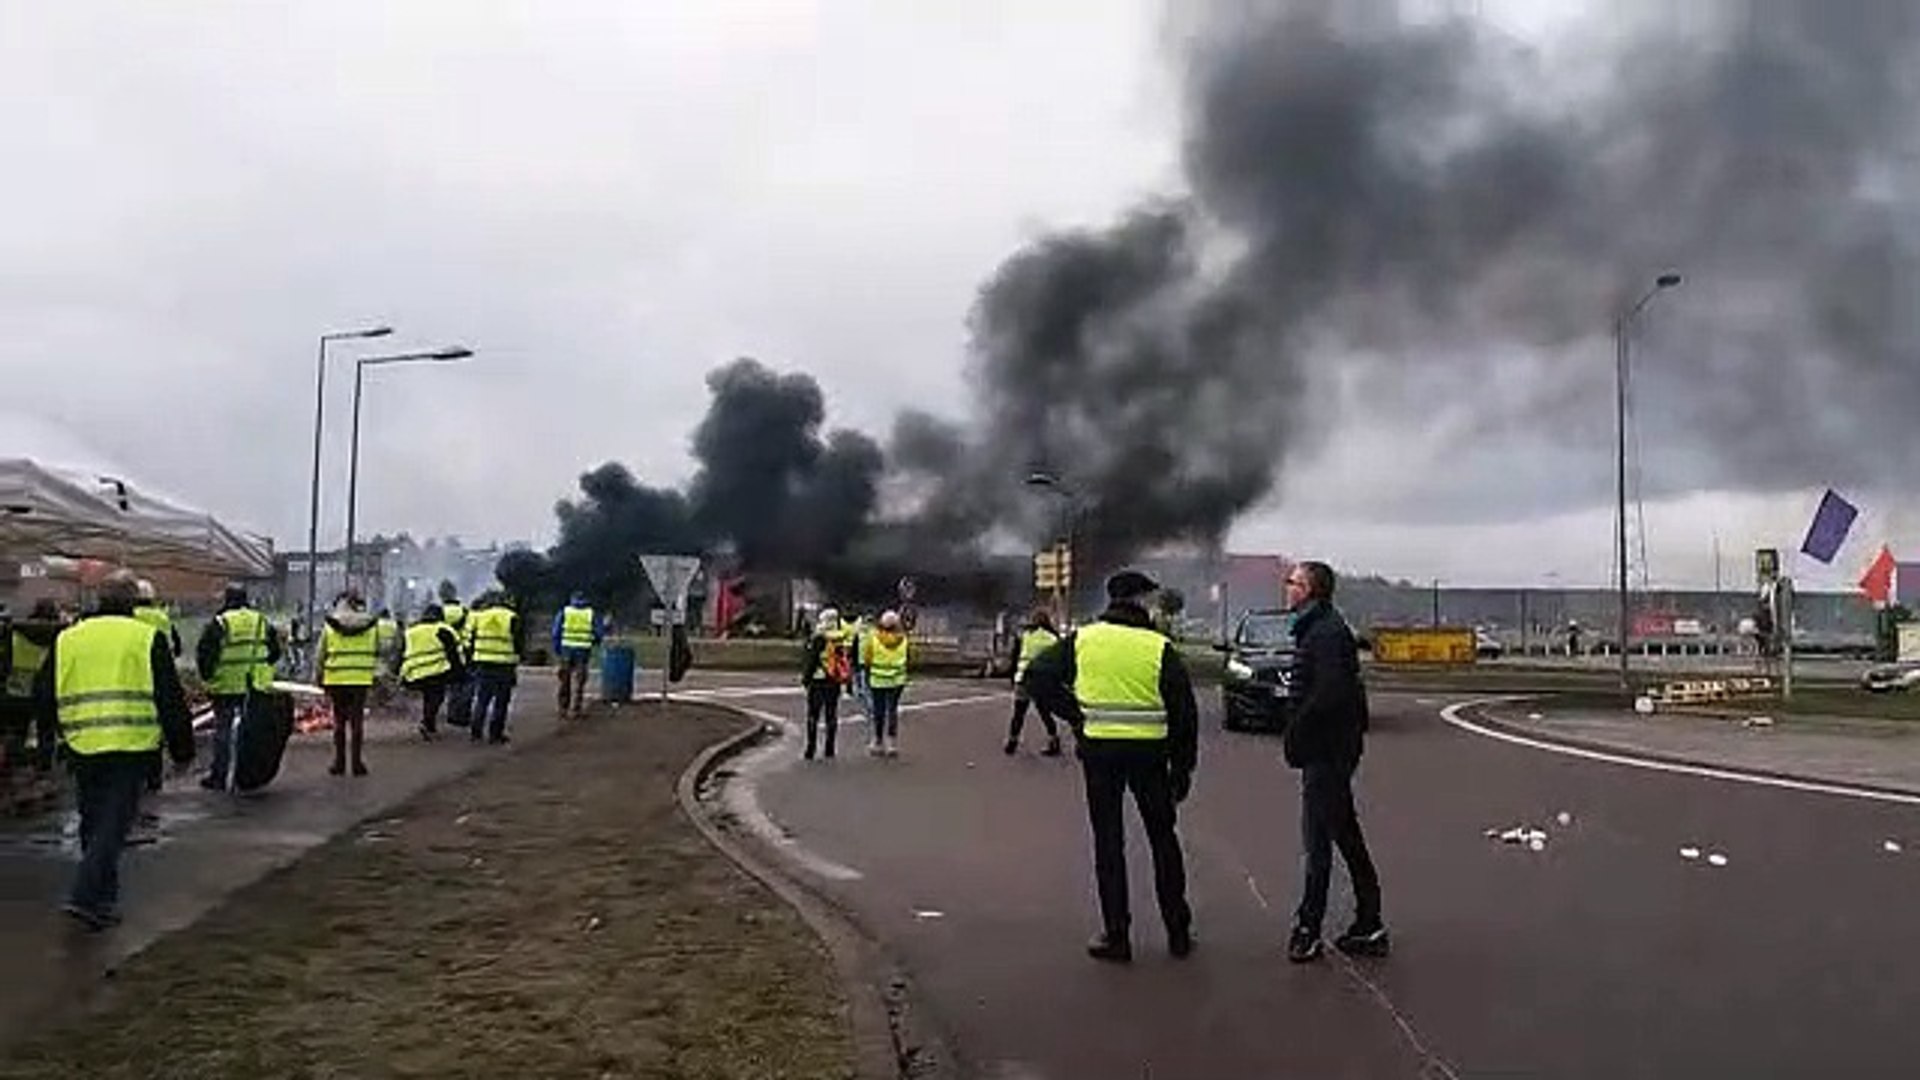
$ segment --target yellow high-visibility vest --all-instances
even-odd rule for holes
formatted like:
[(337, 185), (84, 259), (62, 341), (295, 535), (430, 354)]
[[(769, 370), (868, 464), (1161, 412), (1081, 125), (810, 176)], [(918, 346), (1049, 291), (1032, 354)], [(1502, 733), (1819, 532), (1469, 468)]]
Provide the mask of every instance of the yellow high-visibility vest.
[(161, 606), (144, 604), (134, 608), (133, 613), (134, 618), (153, 627), (165, 636), (169, 635), (171, 627), (171, 619), (169, 613)]
[(577, 607), (569, 605), (562, 612), (561, 645), (563, 649), (576, 650), (590, 650), (593, 646), (593, 634), (595, 619), (595, 611), (590, 607)]
[(458, 634), (462, 633), (466, 628), (469, 613), (463, 605), (456, 601), (444, 603), (443, 608), (443, 621)]
[(402, 682), (411, 684), (451, 671), (452, 664), (438, 635), (445, 626), (440, 623), (418, 623), (408, 628), (405, 634), (405, 649), (401, 669)]
[(35, 679), (45, 662), (49, 650), (33, 641), (17, 629), (11, 632), (12, 665), (6, 681), (5, 691), (8, 696), (16, 698), (28, 698), (32, 696)]
[(57, 640), (55, 685), (60, 734), (72, 753), (83, 756), (120, 752), (148, 752), (160, 749), (163, 737), (154, 696), (152, 653), (156, 632), (152, 626), (129, 616), (103, 615), (89, 618), (61, 632)]
[(1168, 639), (1154, 630), (1097, 621), (1076, 631), (1074, 649), (1075, 671), (1074, 692), (1084, 717), (1083, 735), (1092, 739), (1135, 740), (1163, 740), (1167, 738), (1167, 712), (1159, 688), (1161, 668)]
[(399, 624), (391, 617), (383, 617), (378, 619), (375, 625), (376, 641), (376, 646), (379, 653), (386, 654), (398, 643), (399, 635)]
[(1043, 627), (1036, 627), (1026, 630), (1021, 637), (1015, 675), (1016, 682), (1022, 679), (1032, 661), (1059, 640), (1054, 632)]
[(863, 663), (868, 673), (868, 685), (873, 688), (885, 689), (907, 686), (910, 641), (905, 634), (900, 634), (890, 646), (879, 631), (863, 640)]
[(378, 644), (378, 631), (373, 629), (350, 635), (337, 630), (330, 623), (323, 628), (324, 660), (320, 683), (324, 686), (369, 686), (373, 683), (377, 666)]
[(250, 608), (238, 608), (223, 612), (216, 617), (224, 629), (222, 647), (213, 678), (208, 681), (208, 692), (217, 696), (235, 696), (245, 694), (250, 685), (263, 689), (273, 680), (273, 668), (267, 661), (269, 624), (264, 615)]
[(472, 613), (469, 618), (470, 630), (470, 649), (473, 662), (485, 664), (518, 664), (518, 658), (512, 639), (512, 625), (515, 614), (511, 609), (504, 607), (490, 607)]

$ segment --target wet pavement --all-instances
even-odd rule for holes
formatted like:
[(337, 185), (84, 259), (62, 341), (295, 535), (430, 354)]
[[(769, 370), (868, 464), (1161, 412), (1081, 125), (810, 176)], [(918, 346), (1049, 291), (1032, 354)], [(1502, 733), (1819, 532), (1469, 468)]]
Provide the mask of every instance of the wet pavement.
[[(1898, 899), (1920, 891), (1920, 810), (1884, 802), (1715, 780), (1557, 754), (1473, 734), (1441, 720), (1438, 701), (1382, 694), (1359, 786), (1363, 816), (1383, 875), (1396, 952), (1388, 960), (1289, 966), (1281, 952), (1297, 880), (1297, 783), (1270, 737), (1223, 734), (1209, 700), (1199, 776), (1182, 818), (1201, 948), (1185, 963), (1167, 957), (1153, 913), (1143, 838), (1130, 820), (1137, 961), (1128, 969), (1094, 964), (1079, 952), (1095, 920), (1087, 828), (1075, 763), (1039, 757), (1033, 729), (1019, 757), (1001, 756), (1007, 701), (973, 702), (988, 684), (927, 682), (910, 689), (899, 760), (874, 760), (859, 752), (862, 728), (836, 762), (799, 763), (794, 738), (743, 777), (790, 850), (851, 872), (845, 877), (798, 870), (848, 909), (903, 961), (971, 1074), (1002, 1077), (1909, 1076), (1920, 1053), (1919, 922)], [(798, 718), (801, 702), (789, 689), (745, 679), (738, 705)], [(1540, 850), (1488, 836), (1516, 826), (1545, 833)], [(1347, 915), (1339, 870), (1330, 930)]]
[(207, 761), (204, 749), (193, 773), (169, 779), (164, 790), (148, 804), (161, 820), (155, 842), (130, 848), (121, 866), (125, 923), (106, 934), (80, 934), (58, 910), (75, 859), (71, 811), (0, 827), (0, 954), (6, 957), (0, 981), (0, 1041), (46, 1013), (85, 995), (111, 969), (164, 934), (183, 928), (215, 909), (228, 895), (293, 860), (320, 843), (379, 816), (428, 786), (451, 778), (553, 730), (556, 712), (550, 676), (524, 671), (512, 710), (510, 732), (517, 742), (505, 748), (471, 745), (459, 729), (430, 745), (419, 741), (410, 719), (369, 718), (366, 755), (370, 777), (331, 777), (324, 772), (332, 756), (330, 733), (294, 737), (278, 778), (260, 793), (237, 796), (200, 790), (196, 782)]

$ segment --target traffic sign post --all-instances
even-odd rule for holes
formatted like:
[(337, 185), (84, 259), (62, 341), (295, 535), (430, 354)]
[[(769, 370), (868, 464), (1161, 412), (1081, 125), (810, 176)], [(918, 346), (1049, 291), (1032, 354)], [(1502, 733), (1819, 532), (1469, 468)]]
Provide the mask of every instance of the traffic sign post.
[[(639, 557), (642, 569), (665, 608), (655, 613), (654, 625), (665, 628), (671, 625), (683, 625), (686, 620), (685, 606), (689, 588), (700, 567), (700, 560), (694, 556), (647, 554)], [(672, 649), (669, 643), (667, 658), (662, 660), (660, 698), (663, 703), (668, 700)]]
[(1035, 587), (1039, 590), (1051, 590), (1056, 619), (1064, 626), (1066, 619), (1066, 599), (1070, 592), (1073, 578), (1072, 551), (1065, 543), (1034, 555), (1035, 577)]

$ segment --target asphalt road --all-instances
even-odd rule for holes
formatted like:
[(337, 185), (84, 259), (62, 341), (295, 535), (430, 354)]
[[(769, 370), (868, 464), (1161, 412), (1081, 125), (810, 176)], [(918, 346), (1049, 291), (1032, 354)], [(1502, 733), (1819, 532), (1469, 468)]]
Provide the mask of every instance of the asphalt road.
[[(1133, 827), (1136, 963), (1123, 969), (1089, 962), (1080, 949), (1097, 922), (1077, 764), (1037, 757), (1037, 737), (1013, 760), (999, 752), (1007, 707), (987, 683), (923, 683), (910, 691), (900, 760), (866, 758), (863, 725), (846, 730), (838, 762), (799, 763), (794, 739), (742, 779), (819, 883), (903, 959), (971, 1074), (997, 1077), (1912, 1076), (1920, 1056), (1920, 916), (1920, 809), (1601, 764), (1483, 739), (1442, 722), (1438, 699), (1381, 694), (1360, 785), (1364, 819), (1383, 875), (1396, 950), (1388, 960), (1289, 966), (1281, 951), (1298, 878), (1296, 782), (1271, 737), (1221, 733), (1210, 700), (1196, 790), (1181, 816), (1201, 949), (1185, 963), (1167, 958), (1152, 904), (1144, 840)], [(784, 685), (733, 703), (798, 718), (800, 699)], [(1550, 834), (1541, 852), (1487, 838), (1487, 829), (1532, 825)], [(1349, 913), (1339, 870), (1330, 933)]]

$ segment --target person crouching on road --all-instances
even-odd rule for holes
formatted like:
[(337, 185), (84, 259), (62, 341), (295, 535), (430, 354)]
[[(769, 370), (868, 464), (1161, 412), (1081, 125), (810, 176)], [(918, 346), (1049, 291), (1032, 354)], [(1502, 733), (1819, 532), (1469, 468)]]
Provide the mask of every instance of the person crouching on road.
[(893, 757), (898, 755), (898, 731), (900, 703), (909, 680), (910, 642), (897, 612), (888, 610), (881, 615), (876, 629), (862, 642), (862, 662), (867, 672), (869, 689), (872, 697), (870, 754)]
[(1096, 622), (1083, 626), (1037, 656), (1028, 667), (1026, 682), (1034, 701), (1066, 719), (1075, 731), (1094, 845), (1094, 863), (1104, 930), (1086, 948), (1095, 960), (1122, 963), (1131, 961), (1129, 894), (1125, 855), (1124, 796), (1131, 789), (1149, 842), (1158, 901), (1172, 955), (1183, 958), (1193, 950), (1192, 915), (1186, 896), (1184, 858), (1176, 829), (1177, 807), (1188, 795), (1197, 759), (1198, 712), (1188, 672), (1176, 646), (1154, 628), (1150, 600), (1160, 586), (1144, 574), (1124, 570), (1107, 581), (1109, 606)]
[(1309, 561), (1296, 564), (1284, 582), (1288, 606), (1294, 614), (1295, 663), (1293, 674), (1297, 705), (1282, 738), (1286, 763), (1301, 771), (1302, 833), (1305, 856), (1305, 882), (1288, 948), (1289, 959), (1303, 963), (1317, 959), (1322, 953), (1321, 933), (1331, 876), (1332, 850), (1337, 847), (1348, 870), (1356, 903), (1356, 921), (1335, 943), (1343, 952), (1384, 956), (1390, 944), (1381, 915), (1381, 886), (1363, 836), (1353, 798), (1352, 780), (1361, 759), (1369, 709), (1360, 673), (1357, 644), (1348, 624), (1332, 604), (1337, 578), (1328, 564)]
[(191, 764), (194, 754), (192, 724), (169, 642), (153, 627), (133, 617), (137, 589), (132, 575), (116, 571), (101, 584), (97, 612), (58, 634), (36, 679), (34, 691), (41, 769), (51, 768), (55, 741), (64, 741), (74, 776), (80, 820), (81, 859), (63, 910), (90, 930), (102, 930), (119, 922), (119, 861), (142, 797), (151, 760), (164, 747), (179, 768)]
[(1052, 713), (1044, 704), (1033, 702), (1024, 684), (1024, 676), (1032, 661), (1043, 652), (1058, 642), (1059, 638), (1054, 629), (1050, 613), (1043, 608), (1034, 608), (1019, 639), (1014, 678), (1014, 708), (1004, 751), (1008, 756), (1017, 753), (1027, 711), (1033, 705), (1047, 734), (1047, 742), (1042, 752), (1044, 756), (1059, 756), (1062, 751), (1056, 722)]
[(408, 688), (419, 691), (422, 697), (422, 718), (418, 727), (423, 740), (431, 741), (437, 738), (439, 713), (451, 686), (465, 682), (463, 649), (457, 633), (444, 623), (441, 605), (429, 603), (423, 610), (420, 619), (404, 632), (404, 648), (400, 669), (401, 682)]
[(367, 612), (365, 603), (357, 591), (349, 590), (341, 594), (324, 623), (317, 656), (317, 670), (332, 707), (334, 755), (328, 774), (339, 777), (347, 772), (349, 745), (351, 752), (351, 773), (358, 778), (369, 774), (363, 758), (364, 727), (367, 704), (379, 663), (379, 638), (376, 618)]
[(558, 703), (561, 718), (580, 718), (584, 711), (586, 686), (592, 651), (602, 643), (605, 631), (604, 620), (588, 603), (583, 593), (575, 591), (566, 607), (556, 614), (551, 631), (554, 653), (558, 661)]
[(824, 758), (833, 759), (836, 753), (839, 701), (843, 685), (850, 679), (850, 662), (847, 643), (848, 635), (836, 609), (828, 607), (820, 611), (804, 647), (802, 680), (807, 696), (807, 710), (805, 760), (815, 759), (821, 720), (825, 721)]
[(476, 691), (470, 733), (473, 742), (481, 740), (483, 727), (489, 744), (500, 745), (510, 742), (506, 731), (509, 705), (515, 684), (521, 648), (521, 626), (519, 618), (500, 595), (489, 595), (482, 598), (477, 608), (468, 614), (468, 648)]

